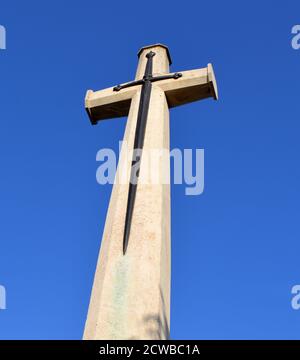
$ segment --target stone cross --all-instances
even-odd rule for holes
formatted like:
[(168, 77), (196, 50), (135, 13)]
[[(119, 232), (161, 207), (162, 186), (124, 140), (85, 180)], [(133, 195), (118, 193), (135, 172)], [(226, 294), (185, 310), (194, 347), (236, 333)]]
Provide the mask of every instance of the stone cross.
[[(136, 76), (134, 81), (99, 91), (88, 91), (85, 100), (85, 106), (92, 124), (96, 124), (103, 119), (128, 116), (127, 124), (116, 177), (119, 178), (124, 169), (128, 169), (130, 176), (127, 183), (114, 183), (107, 215), (94, 281), (83, 339), (165, 339), (169, 338), (170, 320), (170, 199), (169, 162), (162, 161), (157, 163), (156, 173), (167, 174), (168, 180), (145, 184), (138, 181), (147, 170), (147, 164), (142, 155), (144, 151), (156, 149), (169, 151), (169, 108), (211, 97), (217, 99), (217, 87), (211, 63), (205, 68), (177, 73), (168, 73), (171, 60), (168, 48), (160, 43), (144, 47), (138, 53), (139, 60)], [(133, 151), (133, 158), (129, 162), (125, 155), (124, 143)], [(135, 154), (135, 150), (140, 150), (139, 155)]]

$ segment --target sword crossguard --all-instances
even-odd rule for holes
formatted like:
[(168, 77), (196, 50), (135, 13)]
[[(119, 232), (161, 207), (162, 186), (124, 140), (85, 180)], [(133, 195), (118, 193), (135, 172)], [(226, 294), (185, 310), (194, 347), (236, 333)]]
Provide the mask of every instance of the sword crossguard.
[[(171, 75), (166, 75), (158, 76), (154, 77), (153, 75), (145, 75), (144, 74), (143, 79), (130, 82), (123, 85), (119, 84), (117, 86), (113, 87), (113, 91), (115, 91), (117, 92), (125, 88), (131, 87), (132, 86), (141, 85), (147, 81), (154, 82), (162, 80), (171, 79), (177, 79), (181, 77), (182, 77), (182, 73), (175, 73)], [(150, 55), (149, 59), (150, 58), (152, 57), (156, 54), (154, 53), (153, 52), (154, 55)], [(149, 53), (147, 55), (151, 53), (149, 51)]]
[(114, 87), (113, 90), (113, 91), (117, 91), (117, 92), (125, 88), (126, 88), (138, 85), (142, 85), (144, 83), (144, 79), (140, 79), (142, 80), (138, 80), (134, 81), (121, 85), (120, 84)]
[(122, 87), (120, 84), (116, 86), (113, 88), (113, 91), (117, 91), (117, 92), (121, 90), (122, 88)]
[(174, 79), (178, 79), (178, 78), (182, 77), (182, 73), (175, 73), (173, 76)]

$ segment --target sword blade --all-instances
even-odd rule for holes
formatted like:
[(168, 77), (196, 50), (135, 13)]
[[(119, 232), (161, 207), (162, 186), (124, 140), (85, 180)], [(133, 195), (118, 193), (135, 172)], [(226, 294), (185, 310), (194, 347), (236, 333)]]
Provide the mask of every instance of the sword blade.
[(141, 163), (141, 153), (139, 157), (135, 153), (136, 148), (140, 153), (143, 148), (148, 114), (151, 92), (152, 85), (150, 81), (145, 81), (142, 87), (138, 113), (137, 123), (136, 127), (134, 143), (134, 150), (133, 159), (131, 165), (131, 171), (129, 188), (126, 213), (124, 234), (123, 241), (123, 254), (125, 255), (128, 245), (131, 226), (133, 214), (136, 195), (137, 187), (137, 180), (139, 176), (140, 167)]

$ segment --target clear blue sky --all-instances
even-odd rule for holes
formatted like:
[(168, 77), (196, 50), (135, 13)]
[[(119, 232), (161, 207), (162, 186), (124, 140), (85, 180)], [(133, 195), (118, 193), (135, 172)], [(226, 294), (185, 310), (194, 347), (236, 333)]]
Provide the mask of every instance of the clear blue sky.
[(7, 310), (0, 312), (0, 339), (80, 339), (82, 334), (111, 187), (97, 185), (95, 176), (98, 164), (95, 160), (96, 152), (105, 147), (117, 149), (125, 128), (126, 119), (110, 120), (92, 128), (84, 110), (83, 101), (87, 89), (100, 89), (133, 79), (137, 63), (136, 53), (141, 46), (161, 42), (169, 46), (173, 60), (172, 71), (205, 67), (208, 62), (213, 62), (219, 86), (220, 102), (208, 100), (171, 110), (171, 146), (181, 148), (205, 148), (205, 190), (202, 196), (184, 196), (184, 186), (172, 186), (172, 299), (171, 338), (176, 339), (295, 339), (300, 337), (300, 313), (291, 308), (291, 286), (300, 283), (299, 256), (300, 177), (299, 154), (300, 109), (299, 102), (300, 51), (291, 48), (291, 27), (300, 23), (300, 1), (152, 1), (147, 4), (140, 1), (25, 1), (5, 0), (1, 2), (0, 23), (7, 29), (7, 50), (0, 52), (0, 152), (1, 156), (0, 205), (0, 282), (7, 290)]

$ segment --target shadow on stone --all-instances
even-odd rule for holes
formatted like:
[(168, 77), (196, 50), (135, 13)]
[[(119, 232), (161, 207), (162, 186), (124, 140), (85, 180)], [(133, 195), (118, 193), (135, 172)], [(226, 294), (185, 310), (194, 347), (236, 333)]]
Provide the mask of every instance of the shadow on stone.
[(170, 339), (170, 333), (169, 324), (166, 312), (166, 307), (164, 298), (162, 290), (160, 288), (160, 298), (162, 306), (162, 314), (152, 313), (149, 314), (144, 317), (144, 322), (148, 324), (149, 324), (149, 329), (147, 332), (149, 336), (151, 339), (168, 340)]

